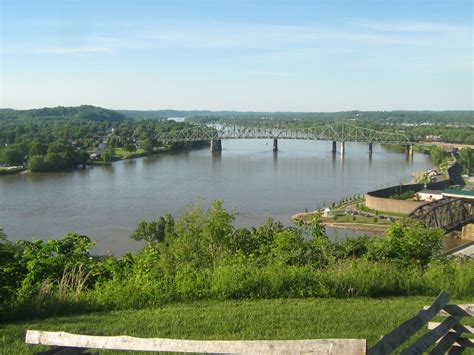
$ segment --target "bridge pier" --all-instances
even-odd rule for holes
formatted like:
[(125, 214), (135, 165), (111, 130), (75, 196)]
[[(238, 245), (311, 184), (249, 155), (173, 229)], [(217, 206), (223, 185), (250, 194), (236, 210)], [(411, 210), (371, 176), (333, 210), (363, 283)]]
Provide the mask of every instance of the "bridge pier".
[(337, 143), (336, 141), (332, 141), (332, 153), (334, 154), (336, 153)]
[(273, 139), (273, 152), (277, 152), (278, 150), (278, 139), (274, 138), (276, 139)]
[(413, 153), (414, 155), (413, 149), (413, 145), (407, 145), (406, 147), (406, 151), (407, 155), (410, 159), (413, 158)]
[(222, 151), (222, 146), (221, 141), (220, 139), (210, 140), (210, 150), (214, 152), (217, 151)]
[(345, 153), (345, 143), (343, 140), (341, 143), (341, 155), (344, 155)]
[(372, 154), (373, 150), (373, 143), (371, 142), (369, 142), (369, 154)]

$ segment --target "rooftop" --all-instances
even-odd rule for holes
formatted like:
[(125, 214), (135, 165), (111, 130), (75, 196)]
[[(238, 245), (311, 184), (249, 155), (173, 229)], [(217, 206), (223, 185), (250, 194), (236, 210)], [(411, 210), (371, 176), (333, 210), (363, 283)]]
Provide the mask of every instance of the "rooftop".
[(465, 196), (474, 197), (474, 191), (464, 190), (446, 189), (442, 191), (445, 194), (454, 195)]
[(440, 195), (444, 192), (440, 190), (422, 190), (417, 193), (422, 194), (438, 195)]

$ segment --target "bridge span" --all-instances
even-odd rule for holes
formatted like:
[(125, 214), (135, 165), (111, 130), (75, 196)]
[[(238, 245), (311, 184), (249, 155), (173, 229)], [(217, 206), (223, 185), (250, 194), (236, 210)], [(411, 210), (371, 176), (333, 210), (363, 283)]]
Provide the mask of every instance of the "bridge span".
[(332, 152), (335, 153), (337, 149), (337, 142), (340, 142), (340, 151), (343, 155), (345, 151), (345, 142), (359, 142), (368, 143), (369, 153), (372, 153), (372, 143), (391, 144), (405, 146), (409, 155), (413, 154), (412, 142), (404, 133), (379, 131), (358, 126), (344, 122), (336, 123), (310, 127), (290, 129), (247, 126), (241, 124), (223, 123), (212, 125), (198, 125), (186, 129), (168, 132), (160, 133), (155, 136), (156, 140), (164, 143), (177, 142), (209, 141), (211, 151), (222, 151), (222, 146), (221, 141), (228, 139), (273, 139), (273, 151), (278, 151), (278, 139), (317, 140), (332, 141)]
[(421, 206), (414, 210), (408, 217), (418, 220), (427, 227), (443, 229), (446, 233), (457, 229), (469, 223), (474, 223), (474, 200), (465, 198), (461, 198), (447, 197), (434, 202), (428, 203)]

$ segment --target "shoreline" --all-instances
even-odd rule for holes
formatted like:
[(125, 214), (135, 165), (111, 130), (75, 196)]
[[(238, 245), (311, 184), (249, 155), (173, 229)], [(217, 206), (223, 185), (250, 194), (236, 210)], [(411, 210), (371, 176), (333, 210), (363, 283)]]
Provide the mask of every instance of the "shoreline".
[[(336, 229), (348, 229), (353, 230), (373, 232), (377, 232), (384, 233), (388, 229), (389, 225), (379, 224), (359, 223), (330, 221), (321, 219), (321, 223), (324, 227), (328, 227)], [(319, 215), (319, 211), (314, 211), (310, 212), (304, 212), (295, 214), (290, 217), (293, 222), (297, 222), (299, 221), (305, 224), (310, 224), (310, 221), (304, 219), (303, 216), (308, 216)]]
[(347, 222), (349, 223), (339, 222), (322, 222), (323, 227), (328, 227), (336, 229), (346, 229), (362, 231), (374, 232), (378, 232), (382, 233), (386, 232), (389, 226), (389, 225), (364, 224), (362, 223), (353, 223)]
[[(72, 172), (84, 169), (88, 167), (92, 167), (109, 166), (116, 162), (121, 161), (131, 160), (139, 158), (149, 157), (153, 156), (157, 156), (164, 153), (168, 153), (172, 154), (181, 152), (185, 152), (195, 149), (191, 148), (185, 149), (181, 148), (179, 149), (175, 149), (163, 150), (155, 152), (134, 153), (132, 154), (113, 159), (111, 162), (96, 161), (94, 160), (83, 168), (70, 169), (66, 170), (48, 171), (43, 171), (33, 172), (26, 168), (11, 170), (0, 170), (0, 176), (13, 175), (35, 174), (38, 173), (49, 173), (68, 172)], [(201, 149), (205, 147), (199, 147), (196, 149)]]

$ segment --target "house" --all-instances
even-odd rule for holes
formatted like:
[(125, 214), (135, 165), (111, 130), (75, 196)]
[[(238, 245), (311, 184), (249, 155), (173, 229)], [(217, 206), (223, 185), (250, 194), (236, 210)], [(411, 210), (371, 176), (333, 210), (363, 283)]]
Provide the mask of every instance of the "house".
[(443, 198), (443, 191), (437, 190), (422, 190), (416, 193), (417, 196), (420, 201), (426, 201), (430, 202), (439, 200)]
[(330, 208), (325, 208), (323, 212), (323, 217), (332, 217)]
[(426, 135), (425, 140), (428, 141), (438, 142), (442, 141), (442, 136), (440, 135)]

